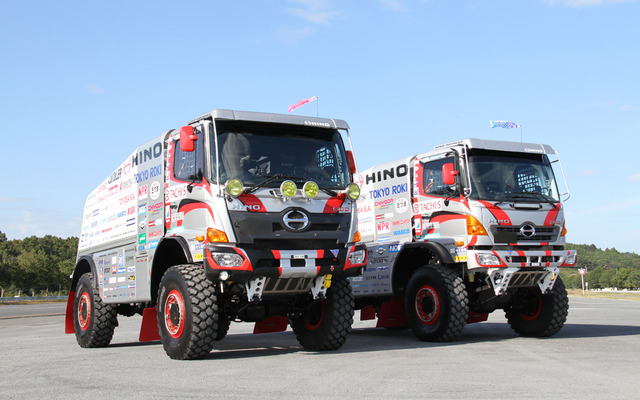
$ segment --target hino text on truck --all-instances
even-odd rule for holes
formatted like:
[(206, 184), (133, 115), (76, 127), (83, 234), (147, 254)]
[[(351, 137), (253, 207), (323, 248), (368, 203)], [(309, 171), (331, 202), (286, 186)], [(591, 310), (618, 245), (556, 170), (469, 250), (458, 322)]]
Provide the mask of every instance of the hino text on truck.
[(290, 324), (300, 344), (306, 349), (329, 350), (342, 347), (353, 321), (354, 301), (348, 277), (363, 273), (367, 255), (356, 228), (356, 202), (360, 190), (351, 177), (357, 171), (352, 151), (346, 149), (341, 135), (348, 135), (348, 124), (343, 120), (224, 110), (216, 110), (198, 117), (179, 130), (172, 130), (140, 146), (86, 198), (78, 254), (67, 305), (65, 332), (74, 333), (81, 347), (97, 347), (109, 345), (119, 316), (142, 314), (140, 341), (160, 339), (167, 354), (174, 359), (204, 358), (226, 334), (231, 321), (256, 322), (254, 333), (282, 331)]
[(564, 250), (566, 233), (562, 201), (568, 199), (569, 193), (559, 193), (552, 165), (556, 162), (562, 172), (558, 154), (549, 145), (472, 139), (466, 139), (438, 146), (432, 151), (375, 166), (359, 174), (362, 195), (357, 204), (360, 233), (368, 248), (368, 265), (363, 275), (351, 278), (357, 309), (361, 309), (361, 319), (377, 319), (377, 326), (390, 328), (409, 327), (419, 339), (427, 341), (449, 341), (459, 336), (466, 323), (484, 321), (495, 309), (503, 309), (513, 330), (522, 336), (552, 336), (562, 328), (568, 313), (568, 297), (559, 275), (559, 267), (576, 267), (576, 251)]

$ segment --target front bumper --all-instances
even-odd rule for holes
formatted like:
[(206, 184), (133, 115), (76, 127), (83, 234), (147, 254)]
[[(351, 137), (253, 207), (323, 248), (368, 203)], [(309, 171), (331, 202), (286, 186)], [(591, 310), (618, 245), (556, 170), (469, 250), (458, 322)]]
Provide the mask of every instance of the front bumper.
[(467, 253), (467, 264), (469, 269), (480, 268), (509, 268), (542, 267), (575, 267), (577, 263), (577, 255), (575, 250), (533, 250), (529, 251), (515, 250), (469, 250)]
[(538, 286), (543, 294), (552, 288), (556, 281), (561, 267), (575, 267), (577, 263), (577, 255), (575, 250), (535, 250), (531, 251), (513, 250), (500, 251), (490, 250), (469, 250), (467, 254), (467, 265), (470, 273), (480, 269), (488, 274), (490, 282), (496, 295), (504, 295), (509, 288), (528, 287)]
[[(242, 283), (257, 277), (261, 277), (281, 279), (298, 278), (313, 278), (330, 274), (337, 277), (347, 277), (361, 274), (361, 270), (367, 263), (365, 244), (352, 245), (338, 249), (292, 250), (247, 250), (233, 246), (214, 244), (206, 244), (204, 251), (204, 267), (207, 278), (212, 281), (221, 281), (221, 276), (230, 281)], [(222, 254), (231, 254), (238, 261), (233, 265), (221, 265), (215, 260)], [(363, 260), (352, 261), (354, 255), (363, 253)]]

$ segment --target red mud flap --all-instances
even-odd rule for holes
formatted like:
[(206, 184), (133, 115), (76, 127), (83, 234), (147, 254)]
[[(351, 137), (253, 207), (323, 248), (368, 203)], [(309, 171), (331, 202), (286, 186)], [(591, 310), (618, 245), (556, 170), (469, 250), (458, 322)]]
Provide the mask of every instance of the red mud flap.
[(160, 340), (160, 336), (158, 331), (157, 312), (156, 308), (154, 307), (152, 308), (145, 308), (143, 311), (143, 316), (140, 330), (139, 339), (140, 342), (153, 341)]
[(388, 328), (405, 326), (406, 322), (406, 317), (404, 309), (404, 298), (401, 296), (394, 296), (388, 301), (382, 303), (376, 327)]
[(70, 291), (68, 294), (65, 316), (65, 334), (71, 334), (75, 333), (75, 328), (73, 315), (74, 309), (75, 291)]
[(273, 316), (266, 319), (255, 324), (253, 333), (256, 334), (277, 332), (281, 332), (286, 330), (289, 322), (289, 318), (282, 316)]
[(362, 321), (367, 320), (371, 320), (375, 319), (375, 310), (372, 306), (368, 305), (368, 306), (363, 307), (360, 312), (360, 320)]
[(468, 313), (467, 320), (467, 324), (480, 322), (487, 321), (489, 313), (478, 313), (470, 311)]

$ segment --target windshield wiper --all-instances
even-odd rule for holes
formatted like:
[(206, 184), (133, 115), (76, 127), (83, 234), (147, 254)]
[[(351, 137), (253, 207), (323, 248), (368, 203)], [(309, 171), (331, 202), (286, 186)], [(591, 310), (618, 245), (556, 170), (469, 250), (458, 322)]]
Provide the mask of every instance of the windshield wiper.
[(286, 178), (284, 175), (280, 174), (275, 174), (260, 182), (250, 188), (244, 191), (248, 194), (255, 192), (258, 188), (263, 187), (264, 187), (268, 184), (278, 179), (285, 178)]
[(554, 207), (552, 208), (556, 208), (556, 204), (552, 198), (541, 193), (535, 192), (513, 192), (508, 194), (507, 196), (515, 199), (530, 198), (533, 196), (536, 200), (548, 203)]

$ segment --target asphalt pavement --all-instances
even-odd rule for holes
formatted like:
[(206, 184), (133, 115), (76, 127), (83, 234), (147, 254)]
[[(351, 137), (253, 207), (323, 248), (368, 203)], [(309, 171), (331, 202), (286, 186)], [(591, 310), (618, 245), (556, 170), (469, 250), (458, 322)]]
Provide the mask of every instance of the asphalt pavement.
[(416, 340), (409, 331), (376, 329), (372, 321), (356, 321), (347, 342), (340, 350), (329, 352), (310, 352), (302, 349), (291, 331), (259, 335), (251, 335), (252, 324), (234, 322), (228, 335), (204, 360), (176, 361), (168, 358), (159, 342), (137, 343), (141, 317), (119, 317), (120, 324), (109, 347), (97, 349), (81, 349), (73, 336), (64, 334), (64, 303), (37, 305), (0, 305), (0, 391), (2, 399), (46, 399), (91, 398), (126, 399), (317, 399), (338, 398), (361, 399), (605, 399), (638, 398), (640, 391), (640, 302), (571, 297), (569, 317), (564, 329), (551, 339), (519, 338), (509, 327), (501, 311), (493, 312), (487, 322), (468, 325), (459, 340), (448, 343), (426, 343)]

